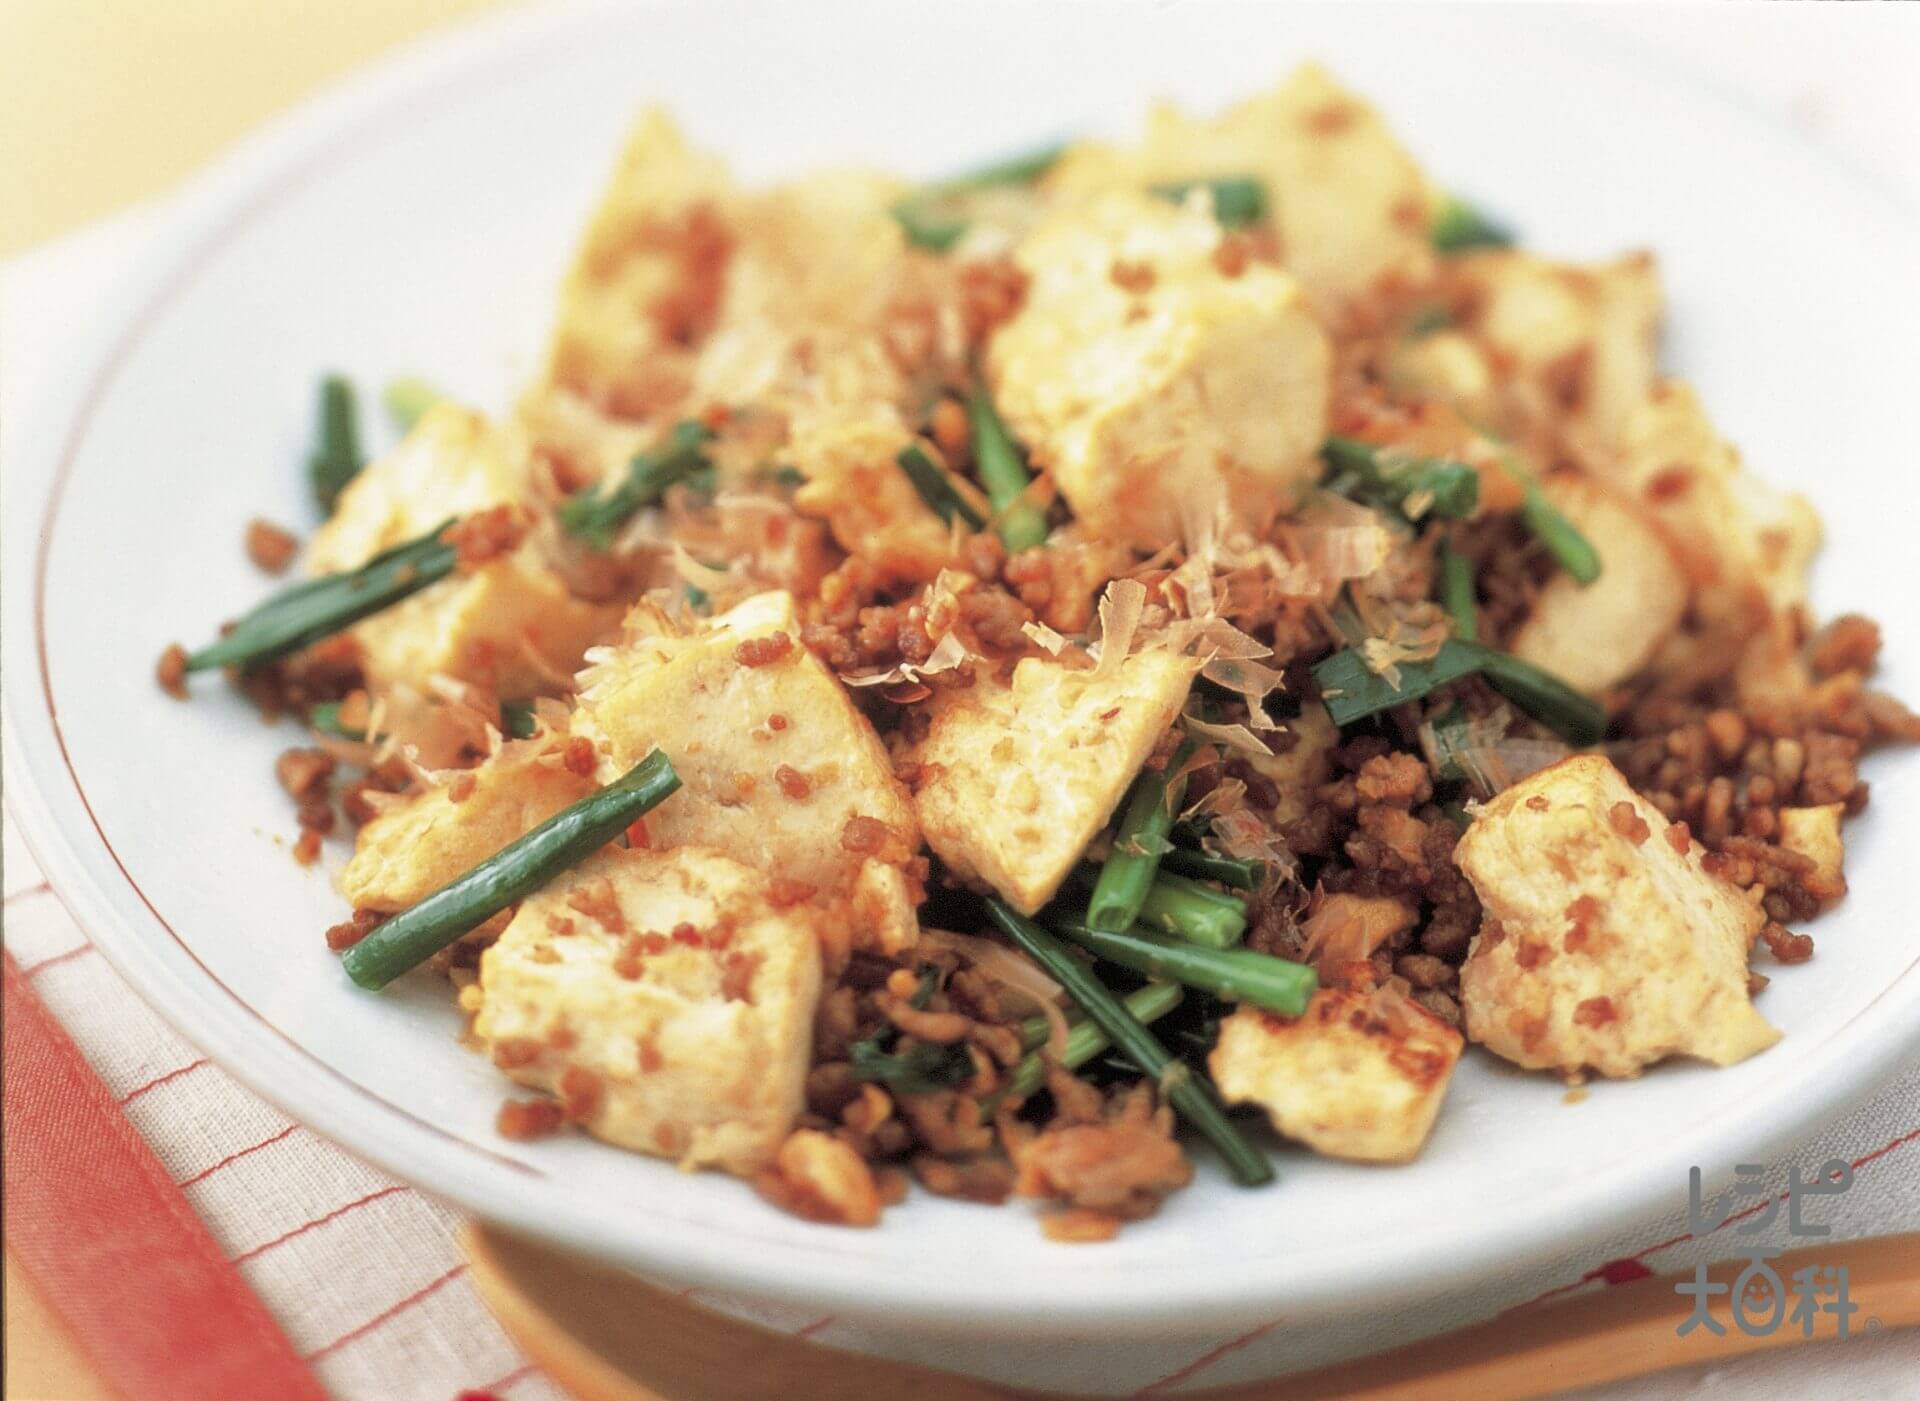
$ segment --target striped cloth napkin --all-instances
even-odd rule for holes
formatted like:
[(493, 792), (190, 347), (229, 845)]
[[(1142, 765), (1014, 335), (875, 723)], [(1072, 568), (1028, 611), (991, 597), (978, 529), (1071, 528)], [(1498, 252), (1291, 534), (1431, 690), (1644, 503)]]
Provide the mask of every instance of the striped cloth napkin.
[[(128, 1397), (418, 1398), (449, 1401), (465, 1392), (489, 1393), (503, 1401), (560, 1401), (563, 1395), (516, 1350), (479, 1301), (453, 1239), (458, 1218), (436, 1201), (375, 1171), (281, 1115), (210, 1063), (137, 998), (58, 903), (7, 817), (5, 824), (5, 1207), (7, 1244), (101, 1372)], [(88, 1247), (88, 1230), (113, 1237)]]

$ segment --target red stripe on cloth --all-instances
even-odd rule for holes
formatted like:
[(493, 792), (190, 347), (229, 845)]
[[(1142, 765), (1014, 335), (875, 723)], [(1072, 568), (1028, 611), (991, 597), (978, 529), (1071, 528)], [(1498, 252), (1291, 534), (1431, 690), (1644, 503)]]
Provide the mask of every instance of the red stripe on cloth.
[(21, 971), (21, 977), (32, 979), (44, 970), (67, 962), (94, 951), (94, 946), (89, 943), (83, 943), (76, 947), (33, 963)]
[(205, 1058), (200, 1058), (155, 1077), (136, 1087), (120, 1098), (119, 1104), (124, 1106), (153, 1090), (191, 1072), (207, 1066), (210, 1062)]
[[(1674, 1236), (1643, 1248), (1629, 1256), (1605, 1262), (1575, 1280), (1553, 1287), (1503, 1312), (1517, 1312), (1598, 1281), (1611, 1285), (1635, 1282), (1654, 1273), (1642, 1263), (1650, 1256), (1696, 1238), (1689, 1232)], [(1920, 1128), (1916, 1128), (1853, 1160), (1849, 1166), (1856, 1170), (1920, 1139)], [(1770, 1201), (1763, 1199), (1731, 1215), (1714, 1228), (1716, 1233), (1767, 1208)], [(1789, 1199), (1784, 1192), (1775, 1200), (1782, 1203)]]
[(238, 1266), (274, 1248), (368, 1204), (409, 1190), (405, 1185), (396, 1184), (375, 1191), (318, 1216), (310, 1219), (282, 1234), (234, 1257), (233, 1262)]
[(325, 1393), (292, 1349), (273, 1318), (221, 1253), (164, 1169), (7, 956), (4, 960), (3, 1040), (4, 1200), (7, 1245), (101, 1375), (117, 1393), (147, 1401), (198, 1401), (210, 1397), (274, 1397), (278, 1401), (325, 1401)]
[[(1630, 1256), (1603, 1263), (1577, 1280), (1551, 1288), (1503, 1313), (1519, 1312), (1598, 1280), (1613, 1285), (1632, 1283), (1651, 1276), (1653, 1271), (1643, 1263), (1645, 1258), (1695, 1238), (1688, 1232), (1652, 1244)], [(1132, 1395), (1137, 1397), (1160, 1393), (1200, 1375), (1225, 1356), (1246, 1346), (1280, 1326), (1277, 1319), (1218, 1346), (1177, 1371), (1152, 1382)], [(1856, 1170), (1901, 1148), (1920, 1141), (1920, 1128), (1916, 1128), (1853, 1160), (1849, 1166)], [(1764, 1209), (1769, 1203), (1764, 1199), (1731, 1215), (1714, 1229), (1721, 1230)], [(1784, 1193), (1777, 1200), (1788, 1200)]]
[(1920, 1128), (1916, 1128), (1897, 1137), (1881, 1147), (1866, 1154), (1850, 1163), (1852, 1168), (1857, 1169), (1902, 1147), (1920, 1140)]
[(48, 882), (43, 881), (6, 895), (2, 903), (6, 906), (11, 906), (15, 901), (35, 896), (51, 893), (51, 887)]
[(1219, 1345), (1176, 1371), (1149, 1383), (1131, 1395), (1138, 1397), (1162, 1393), (1188, 1380), (1211, 1367), (1223, 1358), (1249, 1345), (1277, 1328), (1282, 1320), (1275, 1319)]
[(396, 1316), (419, 1304), (466, 1271), (468, 1265), (461, 1263), (395, 1303), (364, 1323), (306, 1355), (305, 1360), (311, 1364), (375, 1330)]
[(296, 1131), (299, 1125), (290, 1123), (280, 1131), (266, 1139), (235, 1151), (194, 1175), (181, 1181), (177, 1184), (183, 1189), (197, 1184), (237, 1161), (287, 1138)]
[(536, 1364), (526, 1363), (479, 1388), (476, 1394), (483, 1397), (506, 1390), (534, 1374), (538, 1369)]

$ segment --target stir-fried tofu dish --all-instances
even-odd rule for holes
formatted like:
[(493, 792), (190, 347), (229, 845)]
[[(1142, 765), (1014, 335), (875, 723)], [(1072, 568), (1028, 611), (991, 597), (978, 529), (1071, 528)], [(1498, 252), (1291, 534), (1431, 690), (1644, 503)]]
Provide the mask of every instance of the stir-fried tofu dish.
[(1054, 1239), (1104, 1240), (1206, 1171), (1263, 1184), (1284, 1151), (1402, 1164), (1448, 1126), (1447, 1086), (1469, 1051), (1571, 1083), (1792, 1053), (1763, 989), (1814, 950), (1802, 926), (1846, 894), (1843, 822), (1866, 805), (1862, 752), (1920, 736), (1915, 716), (1870, 686), (1880, 635), (1865, 617), (1811, 618), (1806, 577), (1821, 531), (1809, 502), (1764, 486), (1657, 357), (1663, 294), (1651, 254), (1576, 265), (1531, 252), (1429, 178), (1366, 102), (1314, 67), (1213, 119), (1158, 109), (1137, 141), (1073, 144), (927, 185), (854, 170), (746, 189), (658, 113), (642, 117), (580, 242), (542, 369), (513, 410), (492, 418), (411, 380), (387, 386), (392, 447), (366, 461), (351, 386), (328, 378), (310, 471), (321, 514), (307, 541), (256, 520), (245, 545), (262, 569), (306, 572), (196, 651), (168, 648), (158, 678), (176, 696), (208, 669), (311, 732), (277, 766), (298, 813), (297, 860), (333, 872), (342, 996), (370, 996), (400, 976), (443, 978), (503, 1083), (498, 1134), (524, 1142), (562, 1133), (746, 1179), (772, 1203), (816, 1221), (871, 1226), (914, 1188), (982, 1203), (1031, 1198)]

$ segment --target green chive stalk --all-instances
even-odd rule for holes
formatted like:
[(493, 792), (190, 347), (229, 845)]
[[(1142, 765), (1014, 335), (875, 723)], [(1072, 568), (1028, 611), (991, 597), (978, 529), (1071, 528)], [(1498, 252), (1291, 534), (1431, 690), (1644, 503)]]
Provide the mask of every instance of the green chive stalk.
[(1478, 636), (1475, 587), (1471, 562), (1448, 542), (1442, 540), (1438, 552), (1441, 597), (1443, 605), (1453, 621), (1455, 637), (1467, 641), (1476, 641)]
[(675, 426), (665, 443), (635, 455), (630, 461), (626, 477), (610, 490), (587, 488), (561, 503), (557, 515), (563, 528), (600, 552), (609, 549), (625, 523), (642, 509), (657, 504), (669, 487), (712, 468), (704, 450), (715, 434), (700, 422), (684, 421)]
[(337, 701), (317, 703), (309, 709), (307, 717), (309, 726), (320, 733), (353, 741), (365, 741), (368, 737), (367, 731), (344, 724), (341, 719), (342, 703)]
[(1228, 1117), (1210, 1083), (1170, 1053), (1158, 1038), (1055, 937), (995, 897), (985, 902), (994, 924), (1068, 992), (1069, 996), (1110, 1039), (1114, 1046), (1157, 1084), (1162, 1094), (1221, 1154), (1233, 1176), (1243, 1185), (1261, 1185), (1273, 1180), (1273, 1166)]
[(431, 895), (382, 924), (343, 954), (342, 963), (353, 983), (376, 991), (425, 961), (492, 916), (532, 894), (560, 873), (598, 850), (679, 788), (681, 782), (666, 754), (656, 749), (619, 779), (565, 809)]
[(508, 737), (516, 739), (529, 739), (539, 730), (534, 706), (530, 702), (508, 701), (502, 703), (502, 729)]
[[(981, 1102), (982, 1119), (991, 1117), (1005, 1101), (1017, 1103), (1032, 1096), (1045, 1084), (1046, 1058), (1040, 1049), (1047, 1041), (1050, 1029), (1046, 1017), (1028, 1018), (1021, 1028), (1021, 1039), (1028, 1052), (1012, 1069), (1001, 1086)], [(1171, 983), (1150, 983), (1122, 999), (1122, 1006), (1138, 1022), (1146, 1026), (1173, 1011), (1184, 999), (1183, 989)], [(1087, 1019), (1070, 1025), (1058, 1064), (1071, 1071), (1087, 1064), (1112, 1046), (1111, 1038), (1097, 1023)]]
[(1246, 929), (1246, 908), (1243, 900), (1196, 880), (1162, 870), (1156, 877), (1141, 905), (1139, 921), (1191, 943), (1214, 949), (1228, 949), (1240, 943)]
[(1489, 649), (1480, 672), (1489, 684), (1513, 704), (1575, 745), (1594, 745), (1603, 738), (1606, 728), (1605, 709), (1549, 673), (1510, 654)]
[(1021, 452), (1006, 429), (983, 382), (975, 389), (968, 406), (975, 466), (995, 512), (998, 532), (1010, 554), (1043, 544), (1049, 534), (1045, 511), (1024, 496), (1032, 481)]
[(305, 581), (276, 592), (242, 618), (219, 640), (190, 655), (185, 666), (189, 672), (229, 665), (249, 665), (284, 655), (344, 630), (358, 620), (386, 608), (452, 574), (457, 562), (457, 550), (440, 537), (454, 523), (450, 519), (425, 535), (382, 552), (357, 569)]
[(967, 197), (987, 190), (1033, 184), (1060, 158), (1065, 146), (1052, 146), (997, 162), (951, 177), (919, 186), (894, 205), (891, 212), (911, 243), (941, 253), (952, 247), (964, 235), (971, 221), (966, 216)]
[(1267, 210), (1266, 188), (1257, 178), (1245, 175), (1232, 175), (1158, 184), (1152, 187), (1152, 194), (1177, 202), (1183, 202), (1188, 194), (1198, 188), (1207, 188), (1211, 192), (1214, 219), (1222, 228), (1233, 228), (1256, 222), (1265, 217)]
[[(883, 1083), (900, 1095), (928, 1094), (967, 1082), (976, 1073), (975, 1062), (965, 1043), (914, 1042), (901, 1050), (891, 1049), (899, 1040), (898, 1032), (889, 1025), (849, 1047), (848, 1063), (853, 1079)], [(939, 989), (942, 975), (937, 965), (922, 965), (919, 985), (907, 1001), (914, 1010), (924, 1010)]]
[(1314, 664), (1312, 670), (1328, 713), (1342, 727), (1428, 694), (1447, 683), (1478, 673), (1522, 710), (1575, 745), (1595, 744), (1605, 734), (1606, 716), (1600, 705), (1536, 666), (1478, 642), (1455, 638), (1444, 641), (1432, 659), (1397, 663), (1397, 683), (1371, 669), (1359, 648), (1342, 649)]
[(1068, 922), (1055, 924), (1056, 932), (1093, 953), (1099, 958), (1151, 978), (1177, 982), (1231, 1000), (1245, 1002), (1290, 1018), (1303, 1013), (1318, 983), (1312, 967), (1243, 948), (1212, 949), (1136, 929), (1125, 933), (1111, 933)]
[(1195, 879), (1213, 881), (1237, 890), (1257, 891), (1265, 879), (1265, 865), (1259, 861), (1218, 855), (1210, 852), (1177, 845), (1162, 855), (1161, 865), (1164, 870)]
[(1478, 247), (1506, 247), (1514, 243), (1513, 233), (1458, 196), (1448, 195), (1443, 199), (1430, 228), (1430, 240), (1436, 251), (1450, 253)]
[(973, 530), (983, 529), (987, 521), (972, 504), (961, 494), (943, 469), (934, 462), (918, 444), (910, 444), (897, 455), (896, 462), (926, 504), (939, 516), (943, 523), (950, 525), (957, 515)]
[(854, 1042), (849, 1051), (848, 1062), (852, 1079), (884, 1084), (899, 1095), (929, 1094), (963, 1084), (975, 1074), (974, 1063), (964, 1044), (944, 1044), (917, 1042), (902, 1051), (887, 1050), (876, 1037)]
[[(1244, 901), (1195, 879), (1161, 870), (1155, 877), (1140, 907), (1140, 922), (1193, 943), (1212, 948), (1229, 948), (1239, 943), (1245, 931), (1246, 910)], [(1096, 886), (1102, 867), (1093, 863), (1082, 863), (1069, 875), (1072, 888), (1089, 891)]]
[(1524, 493), (1521, 515), (1524, 523), (1567, 573), (1582, 585), (1593, 583), (1602, 573), (1601, 560), (1594, 546), (1551, 501), (1531, 475), (1515, 469), (1515, 474), (1521, 477)]
[(1178, 773), (1195, 748), (1192, 740), (1182, 743), (1162, 770), (1144, 770), (1135, 781), (1110, 852), (1088, 901), (1088, 923), (1098, 929), (1120, 931), (1134, 924), (1157, 874), (1160, 859), (1170, 846), (1168, 835), (1185, 783)]
[(1343, 437), (1328, 437), (1322, 448), (1323, 459), (1333, 474), (1326, 485), (1337, 491), (1346, 485), (1351, 492), (1414, 518), (1429, 515), (1458, 519), (1470, 517), (1478, 507), (1479, 473), (1469, 465), (1448, 459), (1417, 456)]
[(328, 375), (321, 381), (318, 440), (308, 463), (309, 480), (316, 500), (323, 511), (331, 513), (340, 494), (364, 466), (358, 437), (355, 395), (351, 382), (339, 375)]

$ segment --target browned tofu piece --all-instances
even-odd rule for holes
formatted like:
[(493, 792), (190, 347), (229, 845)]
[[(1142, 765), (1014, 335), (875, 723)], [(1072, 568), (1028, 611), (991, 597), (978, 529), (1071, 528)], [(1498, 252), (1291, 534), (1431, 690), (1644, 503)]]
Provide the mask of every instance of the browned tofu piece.
[(433, 893), (595, 789), (594, 780), (567, 769), (563, 759), (563, 737), (505, 744), (497, 753), (464, 775), (447, 775), (449, 782), (422, 792), (403, 805), (375, 816), (359, 830), (354, 853), (339, 877), (342, 892), (355, 907), (387, 912), (402, 910)]
[(1683, 617), (1689, 598), (1688, 579), (1665, 540), (1635, 505), (1600, 482), (1575, 473), (1559, 473), (1547, 479), (1541, 489), (1574, 527), (1595, 545), (1603, 564), (1600, 577), (1584, 585), (1564, 572), (1556, 572), (1541, 589), (1507, 649), (1585, 693), (1598, 693), (1632, 676), (1646, 666)]
[(913, 755), (924, 774), (913, 799), (928, 843), (955, 874), (984, 882), (1025, 913), (1033, 913), (1049, 900), (1095, 835), (1104, 827), (1158, 741), (1181, 710), (1197, 667), (1191, 660), (1165, 653), (1143, 653), (1127, 658), (1106, 677), (1032, 657), (1018, 662), (1009, 682), (982, 677), (971, 687), (942, 692), (934, 702), (931, 728)]
[(687, 1165), (749, 1174), (771, 1163), (802, 1109), (821, 974), (819, 935), (805, 908), (775, 908), (769, 879), (715, 852), (683, 846), (667, 853), (607, 848), (522, 902), (504, 932), (482, 957), (475, 1030), (498, 1065), (515, 1080), (558, 1094), (571, 1115), (597, 1138)]
[(1416, 1157), (1431, 1131), (1465, 1042), (1459, 1032), (1409, 1000), (1397, 999), (1392, 1015), (1382, 1015), (1369, 991), (1323, 986), (1317, 990), (1302, 1017), (1289, 1020), (1252, 1007), (1241, 1007), (1222, 1023), (1218, 1042), (1209, 1057), (1209, 1068), (1223, 1096), (1231, 1103), (1254, 1103), (1265, 1111), (1277, 1132), (1328, 1156), (1367, 1162), (1407, 1162)]
[(657, 746), (669, 756), (684, 785), (672, 801), (647, 817), (649, 840), (657, 849), (691, 843), (716, 849), (761, 871), (803, 885), (823, 899), (847, 897), (860, 920), (855, 942), (890, 953), (917, 938), (913, 893), (900, 870), (919, 850), (920, 834), (913, 806), (880, 740), (843, 685), (802, 643), (792, 596), (774, 591), (748, 599), (690, 635), (649, 627), (640, 608), (623, 644), (597, 653), (583, 680), (573, 731), (596, 744), (603, 782), (622, 774)]
[(1459, 976), (1468, 1037), (1523, 1067), (1628, 1077), (1669, 1056), (1684, 1055), (1727, 1066), (1767, 1048), (1780, 1036), (1752, 1006), (1748, 989), (1748, 951), (1766, 918), (1755, 900), (1704, 869), (1702, 849), (1635, 792), (1605, 756), (1583, 753), (1563, 760), (1506, 789), (1484, 806), (1456, 847), (1455, 859), (1481, 899), (1484, 919)]

